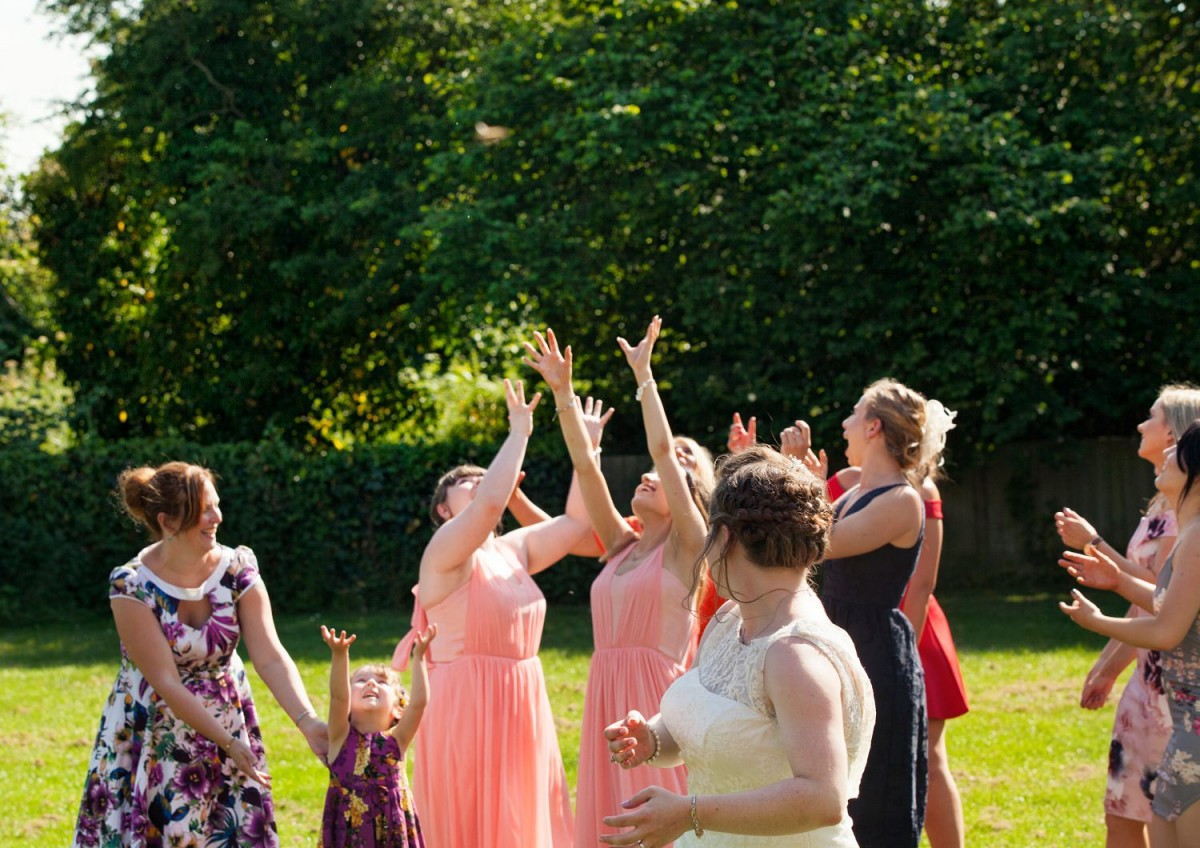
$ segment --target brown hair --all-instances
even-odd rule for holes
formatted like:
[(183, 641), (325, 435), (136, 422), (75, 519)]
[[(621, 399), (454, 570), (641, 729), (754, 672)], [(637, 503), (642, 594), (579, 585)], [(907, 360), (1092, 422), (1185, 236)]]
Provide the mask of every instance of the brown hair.
[[(442, 475), (437, 482), (430, 504), (429, 515), (435, 527), (439, 527), (448, 521), (438, 513), (437, 507), (445, 503), (448, 490), (462, 480), (477, 477), (482, 478), (486, 473), (486, 469), (472, 464), (464, 464), (454, 468)], [(496, 536), (503, 535), (503, 521), (497, 523), (495, 530)]]
[(154, 539), (161, 539), (164, 533), (157, 516), (164, 514), (178, 522), (178, 533), (199, 524), (204, 508), (204, 492), (206, 482), (215, 485), (215, 475), (203, 466), (176, 461), (153, 467), (146, 466), (126, 469), (118, 476), (117, 489), (124, 509), (133, 519), (147, 528)]
[(928, 475), (930, 461), (936, 464), (937, 458), (923, 456), (922, 447), (926, 414), (925, 397), (894, 380), (885, 378), (876, 381), (866, 388), (863, 395), (867, 416), (878, 420), (882, 427), (887, 451), (894, 458), (911, 483), (918, 484)]
[(714, 547), (720, 528), (728, 530), (725, 542), (716, 559), (723, 560), (734, 544), (740, 545), (751, 562), (763, 568), (791, 568), (807, 572), (826, 556), (833, 524), (833, 512), (821, 481), (802, 465), (763, 445), (757, 445), (737, 453), (723, 456), (717, 466), (717, 483), (712, 496), (709, 533), (700, 562), (704, 562)]

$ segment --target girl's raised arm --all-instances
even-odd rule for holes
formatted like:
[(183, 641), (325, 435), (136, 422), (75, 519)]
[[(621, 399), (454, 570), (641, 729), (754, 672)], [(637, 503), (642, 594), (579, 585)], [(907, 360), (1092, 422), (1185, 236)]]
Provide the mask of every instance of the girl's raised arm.
[(504, 379), (505, 395), (510, 427), (509, 434), (479, 483), (474, 498), (463, 510), (440, 526), (427, 546), (421, 560), (420, 569), (423, 578), (431, 574), (444, 574), (462, 568), (472, 553), (482, 545), (501, 519), (518, 480), (528, 441), (533, 429), (533, 412), (542, 397), (539, 392), (526, 404), (523, 382)]
[(331, 764), (337, 757), (348, 735), (350, 712), (349, 646), (357, 639), (355, 634), (347, 636), (344, 630), (338, 635), (337, 631), (328, 629), (325, 625), (321, 625), (320, 630), (323, 639), (331, 651), (330, 679), (330, 701), (328, 717), (328, 760)]
[(669, 549), (663, 564), (686, 585), (691, 585), (693, 567), (704, 547), (707, 531), (704, 517), (692, 496), (686, 474), (675, 451), (674, 439), (651, 368), (653, 349), (661, 331), (661, 317), (655, 316), (649, 324), (646, 334), (636, 347), (631, 347), (623, 337), (617, 340), (637, 381), (636, 397), (641, 404), (648, 448), (666, 497), (672, 520), (672, 536), (675, 542), (674, 550)]
[(409, 703), (396, 725), (392, 728), (391, 733), (398, 741), (402, 750), (406, 751), (415, 736), (428, 701), (428, 675), (426, 661), (427, 648), (437, 634), (437, 625), (432, 623), (425, 633), (417, 633), (413, 643), (412, 658), (412, 684)]

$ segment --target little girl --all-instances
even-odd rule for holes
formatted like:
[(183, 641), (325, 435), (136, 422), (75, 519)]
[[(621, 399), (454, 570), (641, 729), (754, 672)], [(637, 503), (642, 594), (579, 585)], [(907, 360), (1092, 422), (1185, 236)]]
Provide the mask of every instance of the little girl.
[(416, 636), (413, 643), (412, 699), (408, 697), (395, 671), (384, 665), (364, 665), (349, 675), (349, 647), (357, 638), (321, 626), (321, 634), (332, 653), (330, 680), (329, 737), (328, 761), (331, 779), (326, 797), (320, 846), (324, 848), (424, 848), (425, 844), (406, 778), (404, 755), (415, 734), (427, 701), (427, 673), (424, 654), (436, 634), (436, 624)]

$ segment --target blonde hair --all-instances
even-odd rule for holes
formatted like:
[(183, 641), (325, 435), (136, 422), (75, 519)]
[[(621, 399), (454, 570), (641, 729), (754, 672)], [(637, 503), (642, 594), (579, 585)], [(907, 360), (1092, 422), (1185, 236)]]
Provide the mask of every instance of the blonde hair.
[(868, 417), (876, 419), (881, 423), (887, 452), (896, 461), (907, 478), (916, 485), (928, 474), (927, 466), (932, 460), (936, 465), (936, 458), (923, 456), (922, 447), (923, 435), (926, 418), (926, 402), (924, 397), (895, 380), (886, 378), (875, 381), (863, 391), (863, 399)]
[(384, 680), (385, 684), (393, 691), (396, 697), (398, 707), (402, 710), (408, 706), (409, 698), (407, 691), (403, 685), (399, 674), (389, 665), (371, 663), (360, 666), (351, 673), (351, 680), (361, 672), (365, 671)]
[(145, 466), (127, 469), (118, 476), (117, 491), (124, 509), (136, 521), (145, 527), (156, 541), (165, 535), (158, 516), (164, 514), (178, 522), (178, 533), (198, 525), (203, 513), (206, 482), (215, 486), (215, 475), (208, 469), (199, 465), (176, 461), (156, 467)]
[[(1164, 417), (1174, 442), (1178, 443), (1184, 434), (1200, 416), (1200, 387), (1189, 383), (1173, 383), (1162, 386), (1155, 401), (1161, 403)], [(1173, 507), (1161, 493), (1156, 493), (1147, 506), (1146, 514), (1153, 517)]]

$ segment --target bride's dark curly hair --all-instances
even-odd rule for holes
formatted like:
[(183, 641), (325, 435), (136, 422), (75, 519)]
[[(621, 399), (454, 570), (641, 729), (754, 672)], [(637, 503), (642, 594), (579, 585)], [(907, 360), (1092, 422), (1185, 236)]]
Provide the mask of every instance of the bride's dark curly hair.
[(824, 483), (799, 463), (766, 446), (759, 445), (737, 453), (723, 456), (717, 464), (717, 483), (711, 498), (709, 534), (699, 563), (709, 560), (723, 527), (728, 531), (721, 549), (715, 552), (714, 562), (723, 562), (734, 543), (740, 545), (749, 559), (761, 568), (787, 568), (807, 571), (826, 557), (834, 514), (825, 493)]

